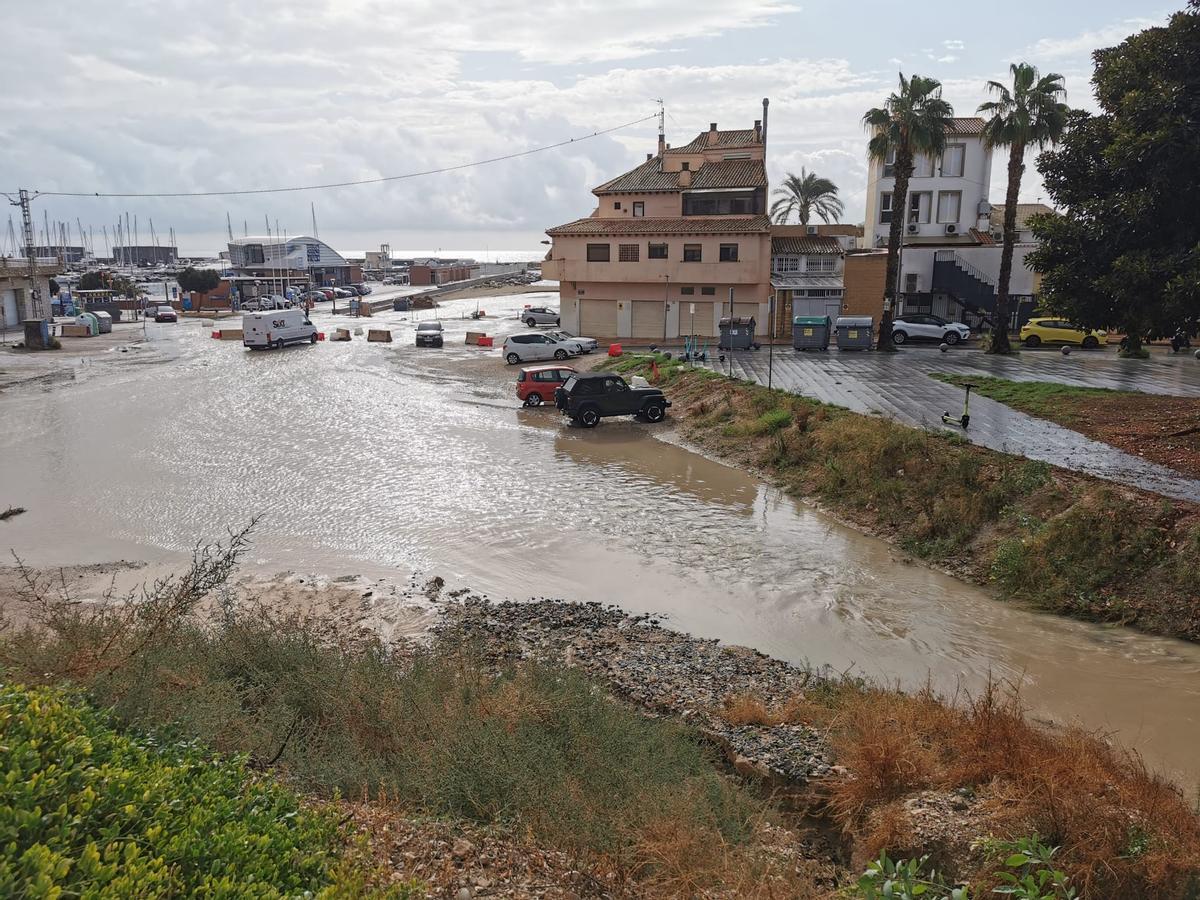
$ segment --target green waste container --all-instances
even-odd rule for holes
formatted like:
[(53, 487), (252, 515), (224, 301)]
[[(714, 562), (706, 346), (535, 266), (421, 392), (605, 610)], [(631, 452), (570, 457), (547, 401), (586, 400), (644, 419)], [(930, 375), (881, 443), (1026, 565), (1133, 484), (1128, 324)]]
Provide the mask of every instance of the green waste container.
[(797, 350), (814, 349), (827, 350), (830, 341), (831, 321), (828, 316), (795, 316), (793, 320), (793, 348)]
[(836, 319), (837, 343), (839, 350), (871, 349), (873, 345), (873, 318), (864, 316), (847, 316)]

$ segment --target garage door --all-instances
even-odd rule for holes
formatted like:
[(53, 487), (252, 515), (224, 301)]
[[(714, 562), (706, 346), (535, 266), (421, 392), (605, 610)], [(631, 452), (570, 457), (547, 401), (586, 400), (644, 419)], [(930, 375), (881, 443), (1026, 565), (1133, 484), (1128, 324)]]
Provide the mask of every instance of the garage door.
[(615, 301), (593, 300), (580, 300), (580, 332), (584, 335), (597, 338), (608, 338), (617, 336), (617, 305)]
[(653, 301), (634, 301), (632, 308), (632, 337), (640, 339), (664, 339), (665, 313), (665, 302)]
[[(712, 302), (695, 302), (686, 297), (680, 304), (679, 321), (680, 335), (716, 336), (717, 332), (714, 322), (714, 311)], [(690, 310), (693, 304), (695, 308), (694, 316)]]

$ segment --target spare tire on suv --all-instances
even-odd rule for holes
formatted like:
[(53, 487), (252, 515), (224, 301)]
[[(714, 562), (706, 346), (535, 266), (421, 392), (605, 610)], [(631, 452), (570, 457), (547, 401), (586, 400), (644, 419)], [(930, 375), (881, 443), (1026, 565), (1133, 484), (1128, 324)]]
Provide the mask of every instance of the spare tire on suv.
[(587, 428), (595, 427), (605, 417), (628, 415), (654, 423), (662, 421), (671, 404), (658, 388), (629, 386), (620, 375), (602, 372), (574, 373), (555, 393), (555, 405), (573, 421)]

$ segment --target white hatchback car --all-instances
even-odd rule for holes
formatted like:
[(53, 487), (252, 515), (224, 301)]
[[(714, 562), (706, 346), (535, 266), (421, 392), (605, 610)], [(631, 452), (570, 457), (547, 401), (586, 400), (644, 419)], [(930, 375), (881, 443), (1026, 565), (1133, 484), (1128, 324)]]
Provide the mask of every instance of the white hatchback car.
[(580, 348), (580, 352), (585, 354), (595, 351), (598, 347), (598, 342), (594, 338), (575, 335), (569, 332), (560, 330), (552, 330), (545, 333), (559, 340), (577, 344)]
[(581, 352), (577, 343), (563, 341), (542, 333), (512, 335), (506, 338), (503, 348), (503, 354), (507, 364), (514, 365), (524, 362), (547, 360), (564, 360)]
[(934, 340), (951, 345), (968, 340), (971, 334), (970, 327), (963, 323), (948, 321), (938, 316), (929, 314), (911, 314), (898, 317), (893, 321), (892, 338), (894, 344), (899, 345), (909, 340)]
[(527, 326), (532, 328), (538, 325), (560, 325), (559, 311), (545, 307), (527, 307), (520, 313), (519, 317)]

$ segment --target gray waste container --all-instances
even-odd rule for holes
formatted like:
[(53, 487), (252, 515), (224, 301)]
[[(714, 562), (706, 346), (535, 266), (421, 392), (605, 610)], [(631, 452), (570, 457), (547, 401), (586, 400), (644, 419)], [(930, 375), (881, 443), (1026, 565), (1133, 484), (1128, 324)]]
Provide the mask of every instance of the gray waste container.
[(398, 297), (393, 299), (393, 311), (410, 311), (410, 300), (406, 297)]
[(113, 321), (111, 316), (108, 312), (101, 310), (94, 310), (90, 313), (98, 319), (99, 334), (111, 333)]
[(719, 323), (720, 332), (719, 349), (728, 350), (746, 350), (757, 346), (754, 341), (755, 321), (754, 317), (722, 317)]
[(839, 350), (869, 349), (873, 346), (873, 321), (872, 317), (852, 316), (838, 317), (836, 321), (837, 343)]
[(829, 316), (796, 316), (793, 320), (793, 347), (798, 350), (809, 349), (827, 350), (830, 340), (831, 322)]

